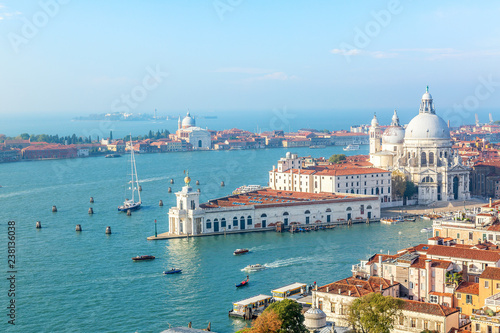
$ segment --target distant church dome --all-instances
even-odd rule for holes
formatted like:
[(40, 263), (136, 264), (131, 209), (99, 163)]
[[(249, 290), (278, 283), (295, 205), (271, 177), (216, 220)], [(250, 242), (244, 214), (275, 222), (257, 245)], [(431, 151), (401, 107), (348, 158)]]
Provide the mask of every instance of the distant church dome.
[(187, 114), (182, 121), (182, 128), (185, 128), (192, 127), (196, 126), (196, 123), (194, 118), (192, 117), (191, 116), (189, 112), (187, 112)]
[(416, 117), (414, 117), (408, 125), (405, 132), (405, 140), (426, 140), (426, 139), (451, 140), (450, 131), (445, 121), (435, 113), (432, 97), (428, 91), (428, 86), (427, 90), (422, 97), (419, 113)]
[(387, 128), (384, 132), (382, 136), (382, 143), (385, 144), (389, 144), (393, 145), (402, 144), (404, 143), (405, 134), (405, 130), (401, 127), (399, 122), (399, 118), (397, 114), (397, 111), (395, 109), (394, 114), (392, 120), (391, 126)]

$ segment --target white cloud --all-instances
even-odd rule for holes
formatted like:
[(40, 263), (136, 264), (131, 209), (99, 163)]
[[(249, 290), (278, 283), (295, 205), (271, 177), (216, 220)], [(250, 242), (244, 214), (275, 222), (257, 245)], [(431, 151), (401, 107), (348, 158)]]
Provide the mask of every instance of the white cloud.
[(346, 50), (344, 49), (334, 49), (330, 51), (330, 52), (334, 54), (346, 55), (348, 56), (357, 55), (361, 54), (361, 50), (357, 49)]

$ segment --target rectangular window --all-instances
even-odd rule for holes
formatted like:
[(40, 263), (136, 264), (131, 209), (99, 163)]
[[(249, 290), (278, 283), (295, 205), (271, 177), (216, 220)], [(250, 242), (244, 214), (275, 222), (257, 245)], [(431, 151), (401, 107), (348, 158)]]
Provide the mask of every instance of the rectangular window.
[(475, 331), (480, 331), (480, 324), (478, 323), (476, 323), (475, 327)]
[(484, 281), (484, 288), (489, 288), (489, 281)]
[(410, 322), (410, 327), (415, 328), (416, 326), (416, 320), (415, 319), (411, 319)]
[(457, 233), (457, 237), (455, 238), (460, 239), (460, 233)]
[(500, 289), (500, 283), (496, 283), (496, 289)]
[(331, 313), (335, 313), (335, 303), (331, 303)]
[(466, 295), (466, 304), (470, 304), (474, 303), (472, 301), (472, 295)]
[(461, 295), (463, 295), (461, 293), (457, 293), (456, 295), (457, 299), (461, 299)]
[(440, 323), (436, 323), (436, 331), (441, 332), (441, 324)]

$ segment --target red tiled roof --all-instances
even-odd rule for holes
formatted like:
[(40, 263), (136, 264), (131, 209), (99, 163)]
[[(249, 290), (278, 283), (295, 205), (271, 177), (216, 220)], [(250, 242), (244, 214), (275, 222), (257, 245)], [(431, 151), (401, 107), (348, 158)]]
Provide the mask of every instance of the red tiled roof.
[(480, 278), (495, 280), (500, 280), (500, 268), (494, 267), (486, 267), (486, 268), (480, 276)]
[(500, 259), (500, 253), (496, 252), (484, 250), (478, 250), (445, 246), (436, 245), (436, 246), (431, 247), (427, 253), (428, 257), (446, 257), (477, 260), (493, 262), (497, 263)]
[(404, 300), (404, 304), (402, 309), (408, 311), (433, 315), (442, 317), (446, 317), (450, 315), (459, 311), (458, 309), (448, 307), (437, 304), (427, 303), (408, 300)]
[(456, 292), (462, 293), (469, 294), (479, 295), (479, 283), (469, 282), (462, 282), (458, 287), (456, 290)]
[(333, 294), (338, 294), (346, 296), (361, 297), (374, 292), (380, 292), (380, 286), (382, 286), (382, 290), (385, 290), (400, 283), (396, 282), (391, 286), (391, 281), (380, 277), (371, 276), (368, 280), (364, 280), (351, 277), (341, 280), (335, 282), (318, 288), (318, 292), (327, 292)]

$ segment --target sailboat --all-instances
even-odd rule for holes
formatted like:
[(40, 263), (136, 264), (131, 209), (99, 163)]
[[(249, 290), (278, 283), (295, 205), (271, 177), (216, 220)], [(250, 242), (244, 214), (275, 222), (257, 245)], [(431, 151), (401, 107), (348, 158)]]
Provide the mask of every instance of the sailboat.
[[(139, 188), (139, 183), (137, 175), (137, 170), (135, 160), (134, 151), (132, 143), (132, 138), (130, 135), (130, 140), (131, 162), (131, 176), (132, 178), (130, 183), (131, 187), (130, 186), (131, 192), (131, 199), (126, 199), (123, 204), (123, 205), (118, 207), (118, 211), (126, 211), (130, 210), (131, 211), (139, 209), (141, 206), (141, 200)], [(138, 201), (135, 201), (135, 192), (137, 192), (138, 197)]]

